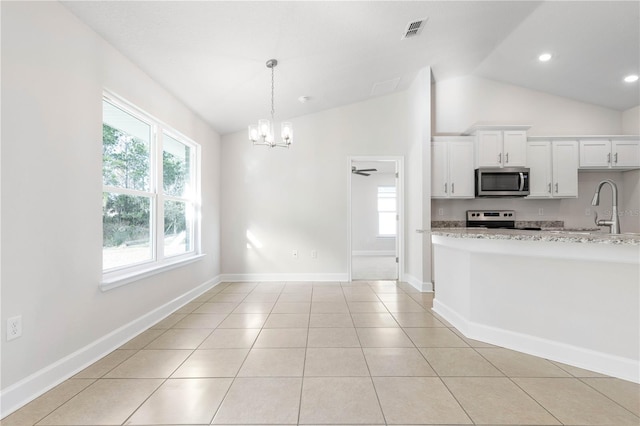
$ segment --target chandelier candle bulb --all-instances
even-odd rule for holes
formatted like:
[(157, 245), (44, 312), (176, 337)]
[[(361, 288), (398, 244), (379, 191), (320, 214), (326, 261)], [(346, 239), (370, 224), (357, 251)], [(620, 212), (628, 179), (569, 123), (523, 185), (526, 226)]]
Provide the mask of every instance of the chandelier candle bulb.
[(291, 144), (293, 134), (292, 125), (290, 122), (283, 122), (281, 125), (281, 137), (287, 144)]
[(260, 119), (258, 125), (258, 127), (260, 131), (260, 135), (262, 138), (266, 138), (271, 134), (270, 127), (271, 129), (271, 124), (269, 120), (265, 119)]
[(249, 139), (253, 142), (257, 142), (259, 135), (258, 131), (258, 127), (255, 125), (249, 125), (248, 128), (249, 135)]

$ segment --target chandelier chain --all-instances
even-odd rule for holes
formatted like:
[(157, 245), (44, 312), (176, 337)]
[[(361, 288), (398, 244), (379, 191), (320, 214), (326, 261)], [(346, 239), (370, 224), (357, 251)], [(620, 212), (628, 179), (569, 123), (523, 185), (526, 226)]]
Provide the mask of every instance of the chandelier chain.
[(274, 103), (274, 85), (275, 87), (274, 78), (274, 67), (271, 67), (271, 110), (272, 122), (274, 119), (275, 110)]

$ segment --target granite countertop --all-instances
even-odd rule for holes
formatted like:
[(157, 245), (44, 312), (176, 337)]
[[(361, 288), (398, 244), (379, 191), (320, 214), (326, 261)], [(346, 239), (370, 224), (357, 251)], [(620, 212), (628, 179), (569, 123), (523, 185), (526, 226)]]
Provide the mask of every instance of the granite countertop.
[[(596, 231), (591, 229), (587, 230), (577, 230), (572, 229), (532, 231), (513, 229), (462, 228), (461, 226), (456, 228), (434, 228), (430, 230), (431, 234), (456, 238), (507, 240), (536, 241), (553, 242), (588, 243), (610, 244), (617, 245), (640, 245), (640, 234), (619, 234), (613, 235), (600, 230)], [(425, 233), (430, 231), (424, 230), (417, 231)]]

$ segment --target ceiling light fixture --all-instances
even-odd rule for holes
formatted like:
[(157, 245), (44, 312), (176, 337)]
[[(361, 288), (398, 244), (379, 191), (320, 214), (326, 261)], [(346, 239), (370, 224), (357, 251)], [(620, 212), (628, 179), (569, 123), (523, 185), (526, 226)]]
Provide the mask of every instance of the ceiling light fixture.
[(630, 83), (638, 81), (639, 77), (638, 75), (634, 74), (633, 74), (625, 77), (624, 80), (625, 82)]
[(543, 53), (538, 57), (539, 61), (544, 62), (545, 62), (549, 61), (552, 57), (553, 56), (549, 53)]
[(268, 146), (272, 148), (277, 146), (280, 147), (288, 148), (292, 142), (293, 136), (293, 128), (291, 122), (281, 122), (281, 142), (275, 142), (274, 133), (275, 122), (274, 118), (275, 114), (274, 101), (274, 69), (279, 62), (275, 59), (271, 59), (266, 62), (266, 67), (271, 69), (271, 120), (265, 119), (260, 119), (257, 126), (252, 124), (248, 126), (249, 139), (252, 141), (253, 145), (261, 145)]

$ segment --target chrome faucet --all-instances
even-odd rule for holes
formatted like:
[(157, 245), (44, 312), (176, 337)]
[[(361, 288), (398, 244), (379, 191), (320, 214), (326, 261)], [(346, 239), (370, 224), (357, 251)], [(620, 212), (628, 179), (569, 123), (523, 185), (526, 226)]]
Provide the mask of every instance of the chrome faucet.
[(609, 226), (611, 234), (620, 234), (620, 227), (619, 223), (617, 202), (618, 200), (618, 192), (616, 184), (612, 180), (606, 179), (598, 184), (596, 191), (592, 200), (592, 206), (598, 206), (599, 204), (600, 193), (602, 186), (606, 183), (610, 185), (612, 189), (612, 214), (610, 220), (598, 220), (597, 212), (595, 212), (595, 224), (598, 226)]

